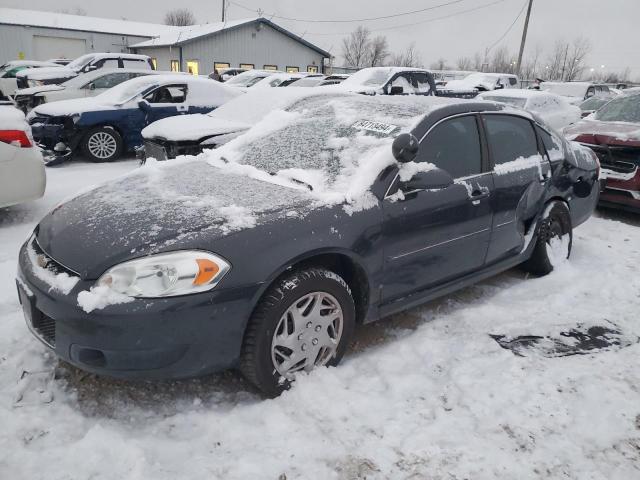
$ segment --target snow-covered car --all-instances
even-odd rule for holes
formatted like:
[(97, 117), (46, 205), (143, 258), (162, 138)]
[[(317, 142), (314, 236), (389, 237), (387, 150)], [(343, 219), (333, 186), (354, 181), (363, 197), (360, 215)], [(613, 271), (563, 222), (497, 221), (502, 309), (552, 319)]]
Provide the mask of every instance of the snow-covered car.
[(62, 66), (66, 66), (67, 65), (73, 61), (73, 59), (63, 58), (53, 58), (46, 61), (49, 62), (54, 63)]
[(180, 74), (141, 76), (124, 82), (95, 97), (60, 101), (38, 106), (29, 113), (28, 118), (35, 139), (41, 147), (47, 151), (47, 164), (58, 164), (80, 149), (91, 161), (112, 161), (117, 159), (125, 152), (141, 146), (143, 142), (141, 132), (144, 127), (160, 119), (173, 116), (197, 113), (207, 113), (242, 93), (210, 79)]
[(145, 55), (121, 53), (91, 53), (79, 57), (65, 66), (59, 66), (56, 68), (40, 68), (37, 72), (33, 70), (22, 71), (17, 74), (17, 85), (18, 89), (54, 84), (60, 84), (80, 74), (85, 73), (104, 68), (112, 69), (125, 68), (143, 70), (154, 70), (152, 59)]
[(335, 88), (344, 91), (372, 95), (433, 95), (435, 91), (435, 83), (433, 78), (429, 71), (417, 68), (401, 67), (371, 67), (362, 69), (345, 79)]
[(275, 73), (255, 83), (253, 86), (254, 89), (264, 88), (279, 87), (285, 87), (293, 84), (300, 80), (305, 78), (307, 76), (302, 73)]
[(345, 80), (350, 77), (350, 74), (333, 74), (326, 76), (323, 81), (319, 86), (324, 86), (331, 85), (340, 84)]
[(453, 291), (520, 264), (534, 274), (547, 274), (570, 255), (573, 229), (590, 217), (598, 198), (597, 161), (591, 151), (546, 131), (528, 112), (493, 103), (422, 97), (376, 97), (323, 90), (286, 111), (274, 110), (244, 135), (201, 157), (171, 162), (152, 162), (133, 173), (64, 202), (44, 218), (20, 249), (17, 286), (30, 330), (59, 357), (87, 371), (124, 378), (165, 378), (198, 376), (235, 366), (269, 397), (281, 393), (300, 372), (339, 363), (358, 324), (374, 321)]
[[(238, 75), (247, 71), (247, 69), (239, 68), (224, 68), (217, 71), (220, 76), (220, 81), (225, 82), (233, 77)], [(209, 73), (209, 78), (213, 78), (214, 72)]]
[(47, 67), (52, 68), (58, 68), (61, 66), (51, 62), (47, 62), (26, 60), (18, 60), (8, 62), (0, 66), (0, 101), (4, 98), (12, 97), (17, 88), (17, 80), (16, 75), (20, 72), (28, 69), (43, 68)]
[(494, 101), (525, 109), (539, 116), (546, 124), (555, 129), (560, 130), (565, 127), (580, 120), (581, 116), (581, 109), (568, 103), (565, 98), (551, 93), (534, 90), (516, 89), (510, 89), (508, 90), (497, 90), (481, 93), (478, 97), (478, 99)]
[(466, 76), (460, 80), (452, 80), (446, 83), (446, 91), (466, 91), (470, 90), (485, 91), (490, 91), (504, 89), (519, 89), (519, 80), (517, 75), (501, 73), (483, 73), (477, 72)]
[(589, 116), (607, 103), (612, 99), (616, 97), (616, 95), (602, 95), (600, 96), (594, 96), (586, 100), (579, 104), (579, 107), (581, 111), (581, 115), (583, 118)]
[(604, 206), (640, 213), (640, 92), (630, 95), (622, 95), (612, 99), (589, 117), (565, 129), (564, 134), (571, 140), (579, 142), (594, 151), (599, 158), (605, 183), (600, 202)]
[(47, 85), (17, 90), (14, 100), (19, 108), (26, 113), (36, 106), (57, 101), (79, 98), (94, 97), (123, 82), (141, 76), (153, 74), (167, 74), (171, 72), (160, 72), (152, 70), (117, 69), (101, 69), (79, 75), (59, 85)]
[(275, 74), (284, 72), (264, 70), (251, 69), (240, 73), (225, 81), (225, 85), (243, 90), (245, 90), (253, 86), (262, 80)]
[(29, 126), (23, 113), (17, 109), (9, 102), (0, 102), (0, 208), (43, 197), (46, 185), (46, 177), (41, 153), (34, 143)]
[(594, 96), (610, 96), (610, 89), (605, 85), (596, 84), (589, 82), (546, 82), (540, 83), (540, 90), (550, 92), (567, 98), (570, 103), (577, 106), (585, 100)]
[(143, 158), (154, 158), (158, 160), (172, 159), (182, 155), (197, 155), (206, 150), (216, 148), (230, 141), (245, 132), (261, 120), (270, 112), (275, 109), (285, 110), (296, 102), (313, 94), (305, 89), (279, 88), (274, 90), (251, 89), (245, 94), (231, 100), (208, 114), (197, 114), (172, 117), (160, 120), (151, 124), (142, 131), (144, 142)]

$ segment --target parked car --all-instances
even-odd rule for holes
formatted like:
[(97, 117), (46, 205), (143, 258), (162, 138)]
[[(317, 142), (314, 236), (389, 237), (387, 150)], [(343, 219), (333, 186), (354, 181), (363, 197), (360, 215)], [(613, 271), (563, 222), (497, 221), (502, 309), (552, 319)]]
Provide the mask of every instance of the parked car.
[(0, 102), (0, 208), (43, 197), (46, 185), (46, 179), (41, 152), (35, 145), (32, 137), (30, 128), (23, 113), (14, 107), (11, 102)]
[(113, 69), (120, 68), (154, 70), (152, 59), (146, 55), (142, 55), (121, 53), (91, 53), (79, 57), (64, 67), (58, 67), (54, 69), (48, 68), (42, 68), (37, 71), (31, 70), (19, 72), (17, 76), (17, 85), (19, 89), (54, 84), (60, 84), (80, 74), (89, 72), (105, 68)]
[[(223, 69), (219, 69), (220, 81), (225, 82), (230, 79), (249, 70), (240, 68), (225, 68)], [(209, 78), (213, 78), (214, 71), (209, 74)]]
[(295, 83), (300, 80), (305, 78), (306, 75), (299, 73), (275, 73), (275, 74), (268, 76), (257, 82), (253, 84), (253, 88), (258, 89), (258, 88), (285, 87)]
[(579, 107), (581, 111), (581, 117), (583, 118), (589, 116), (616, 96), (616, 95), (603, 95), (599, 96), (593, 96), (579, 104)]
[(240, 94), (218, 82), (203, 78), (179, 74), (141, 76), (122, 83), (95, 97), (67, 100), (41, 105), (32, 110), (28, 117), (35, 139), (47, 152), (47, 163), (52, 165), (62, 162), (80, 149), (90, 160), (103, 162), (116, 160), (124, 153), (142, 145), (141, 129), (153, 122), (166, 117), (194, 113), (207, 113)]
[(116, 69), (102, 69), (79, 75), (59, 85), (47, 85), (18, 90), (14, 98), (16, 104), (23, 112), (27, 113), (36, 106), (46, 103), (77, 98), (94, 97), (123, 82), (141, 76), (152, 74), (167, 74), (171, 72), (159, 72), (151, 70)]
[(487, 102), (455, 101), (429, 97), (377, 97), (329, 92), (300, 101), (287, 112), (275, 111), (245, 134), (203, 157), (177, 162), (157, 163), (63, 203), (46, 216), (19, 251), (18, 292), (31, 331), (58, 356), (82, 369), (100, 374), (128, 378), (164, 378), (197, 376), (234, 366), (267, 395), (278, 395), (302, 371), (339, 363), (358, 325), (413, 307), (520, 264), (534, 274), (546, 274), (570, 255), (573, 229), (590, 217), (598, 197), (597, 162), (592, 151), (558, 137), (526, 112)]
[(350, 77), (350, 74), (332, 74), (327, 76), (326, 76), (324, 80), (319, 86), (324, 86), (328, 85), (339, 84), (343, 82), (345, 80)]
[(252, 69), (234, 76), (224, 82), (228, 86), (240, 89), (245, 90), (253, 86), (257, 83), (264, 79), (277, 73), (284, 73), (277, 71), (260, 70)]
[(610, 95), (609, 87), (589, 82), (545, 82), (540, 83), (540, 90), (547, 91), (562, 96), (566, 97), (571, 104), (578, 105), (588, 98), (595, 96), (606, 96)]
[(324, 75), (318, 76), (310, 76), (301, 79), (294, 82), (290, 83), (290, 86), (295, 87), (315, 87), (330, 84), (334, 84), (338, 82), (327, 81)]
[(208, 114), (195, 114), (166, 118), (151, 124), (141, 132), (144, 139), (144, 148), (140, 153), (143, 159), (152, 158), (159, 160), (173, 159), (182, 155), (197, 155), (207, 150), (217, 148), (244, 133), (274, 109), (285, 109), (302, 99), (314, 94), (322, 94), (322, 90), (311, 93), (307, 89), (279, 88), (275, 90), (251, 89), (245, 94), (231, 100)]
[(507, 90), (496, 90), (478, 95), (478, 99), (494, 101), (525, 109), (539, 116), (546, 124), (555, 129), (560, 130), (565, 127), (580, 120), (581, 116), (581, 112), (579, 108), (570, 104), (562, 97), (551, 93), (534, 90), (516, 89), (511, 89)]
[(18, 72), (29, 69), (41, 68), (46, 67), (59, 68), (59, 65), (49, 62), (25, 60), (18, 60), (14, 61), (8, 62), (0, 66), (0, 99), (12, 97), (17, 87), (17, 80), (16, 76)]
[(415, 68), (399, 67), (371, 67), (362, 69), (353, 74), (340, 83), (338, 88), (342, 91), (371, 95), (434, 95), (435, 90), (435, 83), (431, 74), (427, 70)]
[(612, 99), (588, 118), (566, 129), (564, 133), (569, 139), (579, 142), (593, 150), (598, 157), (602, 167), (602, 175), (605, 179), (605, 186), (600, 199), (601, 205), (640, 213), (640, 92), (632, 95), (622, 95)]
[(476, 90), (481, 92), (504, 89), (519, 89), (519, 80), (517, 75), (501, 73), (483, 73), (478, 72), (467, 75), (462, 80), (452, 80), (447, 82), (446, 86), (446, 90), (451, 91), (461, 91)]
[(63, 66), (65, 66), (72, 62), (73, 59), (61, 58), (53, 58), (55, 59), (50, 59), (46, 61), (50, 62)]

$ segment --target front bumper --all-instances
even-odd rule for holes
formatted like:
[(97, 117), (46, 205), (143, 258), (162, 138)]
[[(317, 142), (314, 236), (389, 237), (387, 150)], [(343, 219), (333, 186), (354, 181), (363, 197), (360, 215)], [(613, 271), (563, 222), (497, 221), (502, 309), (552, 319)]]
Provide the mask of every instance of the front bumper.
[(62, 359), (86, 371), (121, 378), (168, 379), (195, 377), (235, 366), (239, 358), (245, 327), (260, 284), (234, 289), (228, 289), (178, 297), (159, 299), (137, 299), (129, 303), (108, 306), (103, 309), (87, 313), (78, 306), (77, 297), (80, 291), (89, 290), (94, 282), (80, 279), (74, 288), (66, 295), (54, 291), (36, 275), (30, 261), (25, 243), (20, 252), (17, 283), (19, 294), (30, 330)]
[(147, 158), (153, 158), (160, 161), (174, 159), (178, 156), (185, 155), (197, 155), (203, 152), (203, 147), (199, 142), (195, 141), (171, 142), (153, 139), (155, 140), (144, 139), (144, 152), (143, 157), (146, 161)]

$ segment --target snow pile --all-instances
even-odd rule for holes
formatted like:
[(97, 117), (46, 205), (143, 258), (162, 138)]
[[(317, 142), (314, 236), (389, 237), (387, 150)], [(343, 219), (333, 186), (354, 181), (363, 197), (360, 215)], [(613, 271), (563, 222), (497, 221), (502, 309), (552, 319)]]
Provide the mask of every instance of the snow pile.
[(86, 313), (90, 313), (95, 310), (103, 309), (110, 305), (121, 304), (131, 302), (135, 299), (133, 298), (115, 291), (107, 286), (98, 286), (94, 287), (91, 287), (89, 291), (84, 290), (78, 293), (77, 300), (78, 304)]
[(27, 254), (30, 261), (32, 271), (37, 278), (49, 286), (49, 291), (57, 291), (63, 294), (69, 294), (79, 281), (79, 277), (72, 276), (64, 272), (58, 273), (57, 274), (46, 268), (41, 267), (38, 262), (38, 255), (30, 244), (27, 248)]

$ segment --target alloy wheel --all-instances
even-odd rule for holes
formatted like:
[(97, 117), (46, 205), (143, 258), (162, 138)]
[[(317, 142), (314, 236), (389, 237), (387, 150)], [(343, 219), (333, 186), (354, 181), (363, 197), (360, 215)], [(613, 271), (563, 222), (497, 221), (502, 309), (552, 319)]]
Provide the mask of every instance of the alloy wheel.
[(87, 145), (89, 152), (95, 157), (103, 160), (111, 158), (117, 152), (117, 140), (113, 136), (106, 132), (96, 132), (88, 139)]

